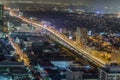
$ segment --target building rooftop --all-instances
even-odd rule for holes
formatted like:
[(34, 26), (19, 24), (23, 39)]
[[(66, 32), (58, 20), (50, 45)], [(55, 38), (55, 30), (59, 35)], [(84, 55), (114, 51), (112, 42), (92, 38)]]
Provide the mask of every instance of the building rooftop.
[(24, 63), (22, 62), (10, 61), (8, 62), (0, 62), (0, 68), (2, 66), (6, 67), (4, 66), (9, 66), (7, 67), (12, 66), (21, 66), (25, 67)]
[(56, 67), (50, 62), (39, 62), (39, 65), (42, 67), (46, 67), (47, 68), (52, 67)]
[(96, 74), (98, 72), (94, 70), (89, 66), (69, 66), (71, 67), (67, 68), (73, 72), (83, 72), (85, 74)]
[[(6, 67), (0, 67), (0, 75), (9, 75), (9, 73), (14, 75), (15, 74), (20, 74), (24, 75), (28, 74), (28, 73), (25, 67), (18, 67), (14, 66), (10, 67), (9, 68), (5, 66)], [(1, 80), (1, 79), (0, 78), (0, 80)]]
[(20, 74), (25, 75), (23, 74), (28, 74), (26, 69), (21, 67), (14, 67), (10, 68), (10, 73), (15, 74)]
[(120, 65), (119, 65), (116, 63), (111, 63), (110, 65), (106, 65), (106, 67), (102, 68), (100, 69), (102, 69), (106, 72), (112, 74), (116, 73), (120, 73)]
[(93, 74), (94, 75), (90, 74), (86, 74), (88, 75), (83, 75), (83, 79), (96, 79), (97, 80), (98, 79), (98, 75), (96, 74), (97, 75)]
[(0, 67), (0, 75), (5, 73), (9, 73), (8, 72), (6, 67)]
[(58, 74), (60, 72), (58, 70), (54, 70), (49, 68), (44, 69), (48, 72), (46, 73), (53, 74)]
[(12, 80), (12, 76), (0, 76), (0, 80)]
[(61, 56), (54, 56), (56, 57), (51, 60), (52, 61), (73, 61), (74, 60), (73, 57), (71, 57), (65, 56), (67, 57)]

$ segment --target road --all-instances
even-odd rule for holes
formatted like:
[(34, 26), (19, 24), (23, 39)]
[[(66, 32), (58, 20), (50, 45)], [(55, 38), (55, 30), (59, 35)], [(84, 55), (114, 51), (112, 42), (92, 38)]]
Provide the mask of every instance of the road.
[(23, 52), (20, 48), (18, 44), (14, 43), (13, 39), (8, 35), (8, 38), (10, 42), (14, 49), (15, 49), (17, 55), (18, 54), (19, 55), (21, 60), (23, 60), (25, 65), (29, 67), (30, 67), (30, 62), (28, 56), (24, 53)]
[(53, 35), (59, 38), (70, 46), (72, 46), (70, 47), (77, 51), (79, 55), (81, 55), (93, 63), (101, 67), (106, 66), (104, 65), (108, 62), (106, 62), (91, 54), (85, 50), (80, 47), (82, 46), (76, 46), (76, 43), (73, 41), (69, 39), (64, 35), (60, 33), (56, 30), (52, 28), (48, 27), (45, 27), (42, 23), (34, 21), (31, 21), (26, 18), (22, 17), (23, 16), (18, 16), (17, 14), (12, 11), (10, 11), (10, 15), (18, 18), (24, 21), (25, 22), (26, 22), (33, 25), (34, 26), (38, 28), (39, 27), (41, 27), (46, 30), (53, 34), (55, 34)]

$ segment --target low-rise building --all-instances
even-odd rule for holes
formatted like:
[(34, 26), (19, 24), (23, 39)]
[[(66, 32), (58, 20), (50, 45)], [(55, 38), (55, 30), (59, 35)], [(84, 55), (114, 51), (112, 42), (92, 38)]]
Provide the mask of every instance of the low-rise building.
[[(0, 77), (2, 77), (2, 79), (0, 78), (2, 80), (4, 80), (4, 75), (5, 77), (6, 75), (6, 79), (5, 80), (7, 79), (8, 80), (20, 80), (18, 79), (26, 80), (24, 79), (30, 80), (30, 76), (29, 78), (30, 73), (29, 75), (27, 68), (26, 70), (26, 67), (23, 62), (14, 62), (10, 61), (8, 62), (0, 62)], [(8, 79), (7, 78), (8, 75)]]
[(80, 67), (76, 66), (78, 67), (72, 66), (68, 68), (67, 67), (66, 76), (66, 80), (98, 80), (98, 76), (93, 70), (92, 72), (92, 68), (91, 70), (89, 66), (78, 66)]
[(99, 69), (99, 80), (120, 80), (120, 65), (119, 65), (115, 63), (111, 63), (110, 65), (106, 65), (106, 67), (102, 68)]

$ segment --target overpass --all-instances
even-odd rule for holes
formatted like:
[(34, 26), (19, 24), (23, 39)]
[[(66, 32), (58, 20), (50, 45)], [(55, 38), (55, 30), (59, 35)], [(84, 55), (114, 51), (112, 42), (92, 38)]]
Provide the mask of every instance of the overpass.
[(32, 22), (29, 20), (23, 17), (19, 16), (15, 13), (11, 11), (10, 13), (11, 15), (21, 19), (22, 20), (28, 23), (32, 23), (35, 27), (39, 28), (39, 27), (44, 29), (45, 30), (47, 35), (61, 44), (73, 50), (79, 55), (83, 57), (92, 63), (100, 67), (106, 66), (104, 65), (108, 62), (106, 62), (102, 60), (97, 57), (96, 57), (85, 50), (81, 48), (81, 47), (76, 45), (76, 43), (73, 43), (75, 42), (69, 39), (64, 35), (60, 33), (56, 30), (50, 27), (46, 27), (40, 22), (32, 21)]

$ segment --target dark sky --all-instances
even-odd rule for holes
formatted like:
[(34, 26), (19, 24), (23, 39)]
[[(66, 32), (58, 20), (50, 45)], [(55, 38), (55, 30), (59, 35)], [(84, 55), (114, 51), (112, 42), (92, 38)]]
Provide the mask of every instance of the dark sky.
[(120, 0), (41, 0), (39, 1), (48, 2), (55, 2), (68, 3), (79, 3), (89, 5), (101, 4), (102, 5), (103, 4), (109, 5), (113, 4), (111, 5), (115, 4), (113, 5), (118, 4), (116, 5), (120, 4)]

